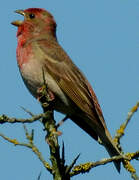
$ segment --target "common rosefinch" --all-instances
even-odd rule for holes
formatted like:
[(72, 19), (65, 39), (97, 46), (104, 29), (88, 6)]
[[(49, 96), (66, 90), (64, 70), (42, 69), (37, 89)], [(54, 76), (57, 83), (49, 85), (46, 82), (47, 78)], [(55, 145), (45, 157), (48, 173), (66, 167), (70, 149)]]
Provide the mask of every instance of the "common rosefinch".
[[(44, 85), (44, 80), (42, 70), (43, 69), (46, 82), (48, 88), (51, 93), (55, 97), (54, 109), (59, 112), (65, 114), (72, 120), (80, 127), (87, 132), (90, 136), (96, 140), (100, 139), (108, 152), (110, 156), (120, 155), (120, 152), (112, 140), (111, 136), (107, 129), (101, 109), (96, 96), (91, 86), (83, 74), (76, 66), (71, 60), (70, 58), (58, 43), (56, 36), (56, 25), (55, 21), (50, 13), (43, 9), (37, 8), (31, 8), (24, 10), (18, 10), (15, 12), (24, 16), (24, 21), (15, 21), (11, 23), (18, 27), (17, 36), (18, 40), (17, 53), (17, 60), (20, 71), (25, 84), (31, 93), (35, 98), (38, 98), (38, 90)], [(115, 165), (118, 171), (120, 171), (120, 162), (114, 161)]]

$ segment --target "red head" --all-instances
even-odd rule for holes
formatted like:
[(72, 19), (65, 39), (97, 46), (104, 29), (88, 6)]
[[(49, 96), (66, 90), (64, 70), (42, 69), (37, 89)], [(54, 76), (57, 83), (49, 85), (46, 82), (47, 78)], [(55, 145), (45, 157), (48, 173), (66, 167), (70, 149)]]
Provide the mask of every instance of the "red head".
[(33, 37), (39, 35), (43, 33), (48, 33), (54, 36), (56, 36), (56, 25), (55, 21), (50, 13), (44, 9), (38, 8), (28, 8), (30, 9), (23, 10), (19, 10), (15, 11), (15, 12), (20, 14), (24, 16), (24, 20), (22, 21), (17, 20), (17, 21), (12, 22), (12, 24), (18, 27), (17, 37), (18, 36), (22, 34), (22, 36), (25, 32), (26, 36), (28, 33), (29, 37), (31, 35)]

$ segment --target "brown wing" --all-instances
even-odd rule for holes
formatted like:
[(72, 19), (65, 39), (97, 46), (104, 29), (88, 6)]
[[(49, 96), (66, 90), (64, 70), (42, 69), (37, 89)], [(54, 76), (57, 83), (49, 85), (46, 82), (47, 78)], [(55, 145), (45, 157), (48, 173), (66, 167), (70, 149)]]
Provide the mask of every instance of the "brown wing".
[(97, 97), (96, 97), (94, 92), (91, 87), (91, 86), (84, 76), (80, 71), (73, 63), (65, 52), (59, 45), (57, 42), (52, 42), (48, 43), (48, 41), (44, 40), (37, 40), (37, 45), (42, 51), (45, 55), (45, 59), (44, 63), (45, 67), (47, 70), (55, 80), (64, 93), (84, 112), (85, 112), (88, 117), (96, 124), (102, 127), (105, 127), (105, 123), (101, 109), (98, 103)]

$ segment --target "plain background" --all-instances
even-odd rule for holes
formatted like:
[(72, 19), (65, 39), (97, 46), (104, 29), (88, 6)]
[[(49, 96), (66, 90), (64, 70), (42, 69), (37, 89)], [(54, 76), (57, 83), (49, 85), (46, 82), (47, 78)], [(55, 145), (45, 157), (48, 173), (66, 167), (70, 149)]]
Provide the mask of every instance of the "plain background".
[[(64, 0), (57, 1), (55, 0), (26, 0), (22, 1), (12, 0), (14, 1), (4, 0), (1, 5), (0, 16), (0, 37), (1, 41), (0, 66), (0, 114), (5, 114), (11, 117), (24, 118), (30, 117), (19, 106), (25, 107), (33, 113), (37, 114), (42, 112), (40, 105), (30, 94), (24, 85), (19, 73), (16, 61), (16, 28), (10, 24), (12, 20), (23, 19), (20, 15), (15, 14), (13, 10), (20, 9), (25, 9), (31, 7), (39, 7), (44, 8), (51, 12), (54, 16), (58, 25), (57, 28), (57, 35), (60, 43), (76, 64), (85, 74), (93, 87), (101, 105), (108, 128), (111, 134), (114, 135), (116, 130), (120, 125), (126, 119), (128, 111), (134, 106), (139, 99), (139, 0), (89, 0), (85, 1), (81, 0), (72, 0), (68, 1)], [(52, 176), (44, 168), (38, 159), (29, 149), (22, 147), (16, 147), (0, 138), (0, 179), (7, 180), (11, 179), (18, 180), (36, 180), (40, 172), (42, 171), (41, 180), (51, 180)], [(64, 134), (59, 138), (60, 144), (63, 140), (65, 142), (66, 160), (69, 164), (80, 152), (81, 154), (77, 164), (86, 162), (99, 160), (108, 156), (106, 150), (93, 140), (69, 119), (59, 130)], [(126, 180), (131, 179), (129, 173), (125, 171), (122, 166), (120, 175), (117, 173), (112, 163), (111, 164), (98, 167), (92, 170), (88, 174), (76, 176), (72, 180), (113, 179)], [(125, 152), (133, 152), (139, 149), (139, 113), (136, 112), (126, 130), (125, 135), (121, 141), (122, 146)], [(40, 149), (45, 159), (49, 162), (49, 150), (45, 140), (45, 132), (43, 132), (43, 126), (38, 122), (26, 126), (30, 129), (35, 129), (35, 143)], [(0, 126), (0, 132), (12, 138), (17, 138), (21, 143), (26, 141), (22, 124), (5, 124)], [(134, 160), (132, 163), (139, 174), (139, 162)], [(55, 117), (58, 121), (63, 117), (56, 112)]]

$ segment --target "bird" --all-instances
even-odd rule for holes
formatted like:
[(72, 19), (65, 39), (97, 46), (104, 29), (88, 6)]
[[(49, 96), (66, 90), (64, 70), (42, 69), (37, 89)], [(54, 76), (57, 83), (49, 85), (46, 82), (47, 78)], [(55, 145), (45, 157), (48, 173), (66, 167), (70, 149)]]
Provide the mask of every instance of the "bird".
[[(43, 74), (44, 75), (48, 90), (55, 99), (54, 106), (54, 110), (64, 114), (81, 128), (94, 139), (98, 142), (100, 140), (110, 156), (122, 155), (121, 154), (120, 150), (114, 142), (107, 128), (102, 111), (97, 98), (93, 89), (85, 76), (79, 68), (75, 64), (61, 46), (57, 40), (56, 31), (57, 26), (54, 17), (46, 10), (42, 8), (30, 8), (23, 10), (16, 10), (15, 12), (24, 16), (24, 20), (16, 20), (11, 23), (18, 28), (17, 33), (17, 47), (16, 51), (17, 63), (23, 80), (26, 86), (32, 95), (37, 99), (38, 97), (38, 90), (43, 86), (44, 82)], [(118, 172), (120, 172), (120, 161), (114, 161), (114, 164)]]

